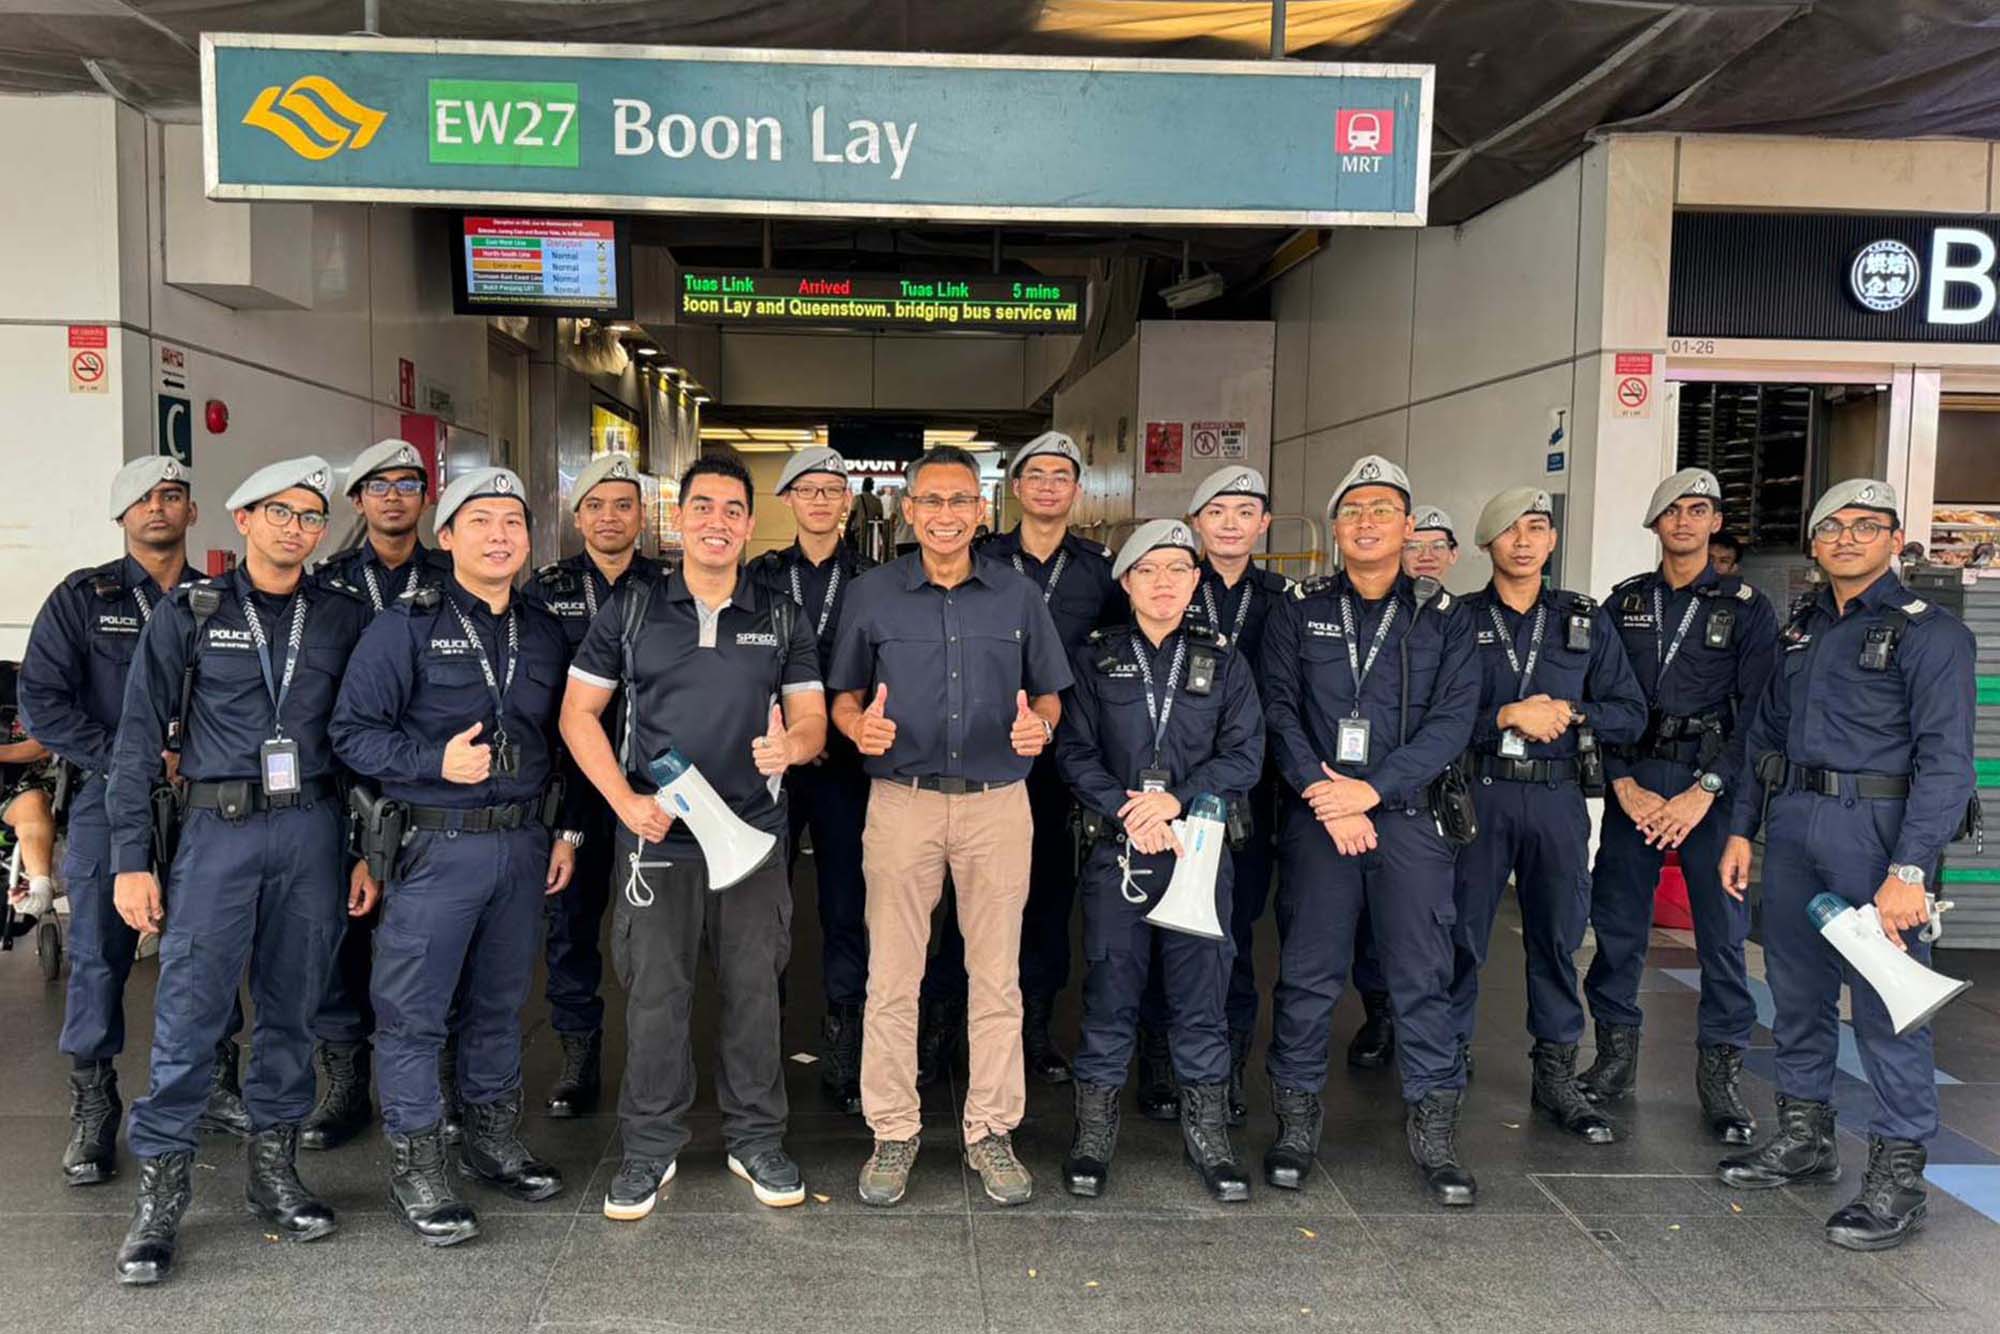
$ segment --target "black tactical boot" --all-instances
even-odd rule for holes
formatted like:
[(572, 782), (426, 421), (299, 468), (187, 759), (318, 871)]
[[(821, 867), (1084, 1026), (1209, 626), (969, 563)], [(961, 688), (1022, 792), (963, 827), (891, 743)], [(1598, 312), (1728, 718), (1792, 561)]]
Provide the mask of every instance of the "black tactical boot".
[(184, 1150), (139, 1160), (139, 1188), (132, 1221), (114, 1262), (119, 1282), (130, 1285), (150, 1285), (168, 1277), (175, 1255), (178, 1226), (191, 1201), (191, 1171), (193, 1152)]
[(233, 1041), (225, 1039), (216, 1046), (216, 1059), (208, 1101), (197, 1123), (202, 1131), (228, 1134), (240, 1138), (249, 1136), (251, 1128), (250, 1119), (242, 1098), (239, 1077), (239, 1049)]
[(1219, 1202), (1242, 1202), (1249, 1198), (1249, 1181), (1231, 1143), (1227, 1128), (1227, 1086), (1222, 1083), (1181, 1085), (1179, 1111), (1186, 1158), (1212, 1197)]
[(448, 1246), (477, 1237), (480, 1230), (474, 1208), (458, 1200), (445, 1170), (445, 1149), (441, 1126), (435, 1125), (409, 1135), (387, 1134), (392, 1156), (390, 1211), (427, 1246)]
[(924, 1001), (920, 1009), (917, 1060), (917, 1084), (920, 1089), (932, 1086), (948, 1075), (954, 1063), (953, 1054), (957, 1043), (965, 1028), (965, 1010), (962, 1002), (948, 1001)]
[(441, 1133), (448, 1144), (458, 1144), (463, 1136), (465, 1110), (457, 1078), (456, 1036), (448, 1036), (440, 1051), (439, 1066), (439, 1081), (442, 1110)]
[(1777, 1126), (1774, 1136), (1752, 1152), (1723, 1159), (1718, 1166), (1718, 1177), (1727, 1185), (1749, 1189), (1772, 1188), (1796, 1183), (1836, 1181), (1841, 1176), (1835, 1131), (1836, 1113), (1829, 1103), (1795, 1099), (1780, 1093), (1776, 1096)]
[(1246, 1030), (1230, 1030), (1230, 1074), (1228, 1084), (1228, 1125), (1232, 1128), (1241, 1128), (1247, 1121), (1247, 1104), (1244, 1079), (1246, 1065), (1255, 1034)]
[(1302, 1188), (1312, 1169), (1321, 1130), (1322, 1110), (1319, 1095), (1306, 1091), (1273, 1084), (1273, 1106), (1278, 1126), (1278, 1137), (1263, 1157), (1264, 1174), (1269, 1185), (1282, 1189), (1297, 1190)]
[(1409, 1151), (1434, 1202), (1447, 1206), (1468, 1206), (1474, 1204), (1477, 1186), (1473, 1175), (1457, 1162), (1455, 1139), (1461, 1101), (1459, 1090), (1440, 1089), (1430, 1092), (1407, 1108), (1406, 1137)]
[(1744, 1054), (1742, 1049), (1731, 1045), (1702, 1046), (1698, 1051), (1696, 1086), (1705, 1118), (1711, 1131), (1722, 1143), (1743, 1146), (1751, 1145), (1756, 1129), (1755, 1119), (1740, 1095), (1738, 1084)]
[(861, 1005), (830, 1005), (822, 1026), (822, 1056), (821, 1085), (824, 1096), (850, 1114), (861, 1114), (860, 1067), (865, 1013)]
[(1143, 1026), (1138, 1029), (1138, 1054), (1135, 1096), (1141, 1115), (1157, 1121), (1175, 1121), (1179, 1115), (1178, 1099), (1167, 1034), (1158, 1029)]
[(1385, 1068), (1393, 1059), (1395, 1041), (1391, 997), (1385, 993), (1362, 992), (1361, 997), (1365, 1011), (1365, 1019), (1351, 1041), (1347, 1053), (1347, 1063), (1352, 1067), (1364, 1069)]
[(595, 1108), (599, 1096), (602, 1032), (598, 1030), (585, 1034), (558, 1033), (558, 1038), (563, 1050), (562, 1069), (546, 1100), (545, 1113), (552, 1118), (569, 1118), (587, 1114)]
[(1585, 1099), (1578, 1085), (1575, 1068), (1577, 1045), (1537, 1041), (1532, 1048), (1533, 1080), (1531, 1100), (1533, 1107), (1566, 1132), (1595, 1144), (1610, 1144), (1618, 1138), (1615, 1126)]
[(67, 1184), (77, 1186), (101, 1183), (117, 1175), (115, 1144), (123, 1108), (117, 1087), (116, 1071), (108, 1059), (86, 1067), (72, 1069), (70, 1077), (72, 1132), (61, 1162)]
[(1053, 997), (1024, 997), (1023, 1044), (1026, 1073), (1046, 1083), (1060, 1085), (1071, 1081), (1072, 1073), (1069, 1063), (1056, 1046), (1049, 1032), (1053, 1006)]
[(1892, 1249), (1923, 1225), (1927, 1209), (1923, 1177), (1928, 1155), (1921, 1144), (1903, 1140), (1888, 1140), (1871, 1134), (1869, 1162), (1862, 1187), (1857, 1197), (1830, 1217), (1825, 1225), (1828, 1242), (1858, 1252)]
[(515, 1198), (527, 1202), (543, 1201), (559, 1193), (563, 1184), (559, 1169), (536, 1158), (517, 1135), (521, 1106), (521, 1091), (517, 1088), (496, 1101), (483, 1104), (465, 1103), (466, 1131), (460, 1149), (460, 1165), (465, 1172), (499, 1188)]
[(1120, 1122), (1120, 1088), (1078, 1081), (1075, 1085), (1075, 1122), (1071, 1146), (1063, 1165), (1065, 1188), (1073, 1195), (1093, 1198), (1102, 1194), (1115, 1148)]
[(1596, 1026), (1597, 1054), (1592, 1066), (1578, 1077), (1578, 1085), (1586, 1099), (1593, 1103), (1608, 1104), (1629, 1096), (1635, 1090), (1639, 1055), (1640, 1031), (1639, 1027), (1598, 1022)]
[(334, 1148), (354, 1137), (373, 1120), (369, 1096), (371, 1056), (367, 1042), (344, 1043), (322, 1042), (316, 1052), (322, 1079), (318, 1101), (300, 1127), (299, 1145), (314, 1151)]
[(255, 1132), (248, 1138), (246, 1200), (250, 1212), (266, 1221), (287, 1241), (310, 1242), (335, 1232), (337, 1224), (333, 1209), (309, 1191), (297, 1175), (296, 1160), (300, 1131), (295, 1123)]

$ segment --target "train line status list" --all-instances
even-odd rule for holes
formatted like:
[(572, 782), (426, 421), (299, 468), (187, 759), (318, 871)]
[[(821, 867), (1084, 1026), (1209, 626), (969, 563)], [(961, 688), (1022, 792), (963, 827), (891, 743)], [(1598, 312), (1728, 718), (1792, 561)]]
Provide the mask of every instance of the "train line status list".
[(1056, 333), (1075, 333), (1084, 327), (1086, 283), (1074, 280), (1041, 277), (823, 273), (755, 270), (684, 270), (680, 279), (679, 316), (683, 321), (739, 325), (777, 324)]

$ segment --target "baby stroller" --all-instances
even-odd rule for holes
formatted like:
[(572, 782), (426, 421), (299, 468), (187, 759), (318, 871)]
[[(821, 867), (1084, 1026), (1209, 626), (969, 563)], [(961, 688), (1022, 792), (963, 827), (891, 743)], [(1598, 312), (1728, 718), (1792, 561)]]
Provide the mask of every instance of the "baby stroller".
[[(4, 886), (0, 886), (0, 952), (13, 952), (21, 940), (32, 935), (38, 962), (46, 981), (59, 977), (64, 949), (68, 903), (59, 890), (45, 912), (23, 912), (14, 904), (14, 894), (28, 890), (29, 878), (23, 869), (20, 844), (13, 829), (0, 819), (0, 867), (4, 867)], [(35, 789), (47, 794), (60, 841), (74, 770), (53, 757), (32, 764), (0, 766), (0, 812), (4, 812), (22, 794)], [(16, 743), (24, 738), (17, 707), (10, 701), (0, 702), (0, 739)], [(60, 865), (59, 851), (54, 864)]]

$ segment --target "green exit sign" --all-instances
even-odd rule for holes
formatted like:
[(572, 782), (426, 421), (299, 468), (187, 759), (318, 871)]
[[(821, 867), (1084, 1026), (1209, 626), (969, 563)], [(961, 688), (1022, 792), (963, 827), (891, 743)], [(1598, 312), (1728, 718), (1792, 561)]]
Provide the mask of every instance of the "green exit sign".
[(576, 167), (579, 161), (578, 90), (575, 83), (474, 81), (434, 79), (429, 81), (429, 159), (431, 163), (544, 167)]

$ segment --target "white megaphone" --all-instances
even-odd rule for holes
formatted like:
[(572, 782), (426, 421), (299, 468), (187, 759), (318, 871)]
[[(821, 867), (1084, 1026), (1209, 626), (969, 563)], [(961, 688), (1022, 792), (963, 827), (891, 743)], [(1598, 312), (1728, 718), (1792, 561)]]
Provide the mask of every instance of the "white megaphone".
[(1210, 939), (1221, 939), (1224, 933), (1217, 914), (1215, 886), (1226, 838), (1227, 808), (1220, 798), (1204, 792), (1193, 801), (1185, 818), (1171, 822), (1171, 829), (1182, 845), (1169, 886), (1145, 920), (1152, 925)]
[(654, 799), (667, 814), (689, 825), (701, 849), (707, 867), (709, 890), (724, 890), (756, 871), (770, 857), (778, 844), (775, 836), (749, 826), (732, 811), (697, 768), (677, 749), (671, 749), (649, 762), (648, 771), (660, 786)]
[(1887, 1008), (1899, 1037), (1924, 1024), (1940, 1009), (1972, 984), (1936, 973), (1895, 945), (1884, 931), (1876, 908), (1872, 903), (1856, 907), (1832, 893), (1820, 893), (1811, 900), (1806, 910), (1824, 937), (1875, 990)]

